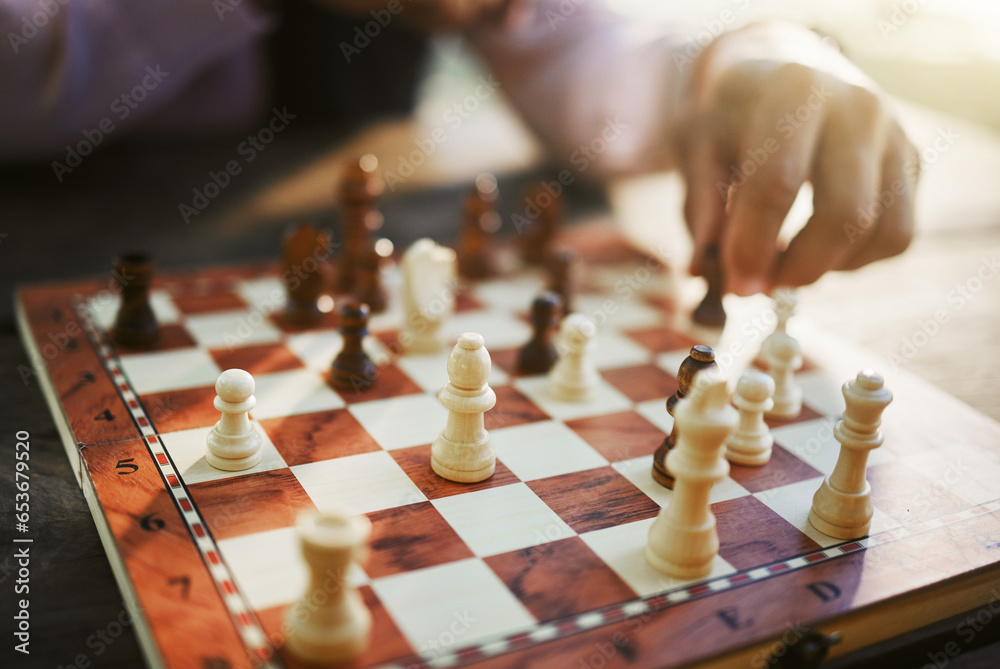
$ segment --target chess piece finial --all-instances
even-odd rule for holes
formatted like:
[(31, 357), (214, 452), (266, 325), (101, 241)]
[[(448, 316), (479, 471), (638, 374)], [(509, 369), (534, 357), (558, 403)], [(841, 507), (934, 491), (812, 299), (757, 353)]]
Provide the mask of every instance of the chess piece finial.
[(765, 412), (766, 416), (782, 420), (791, 420), (799, 415), (802, 405), (802, 391), (795, 380), (794, 375), (803, 365), (803, 359), (798, 341), (785, 332), (775, 331), (768, 339), (762, 352), (767, 371), (774, 381), (775, 385), (772, 410)]
[(340, 311), (340, 324), (339, 328), (343, 341), (343, 347), (331, 364), (330, 383), (336, 390), (360, 392), (369, 388), (375, 383), (377, 369), (363, 347), (364, 338), (368, 335), (368, 320), (370, 312), (367, 304), (353, 299), (342, 304)]
[(662, 509), (650, 529), (645, 555), (647, 562), (657, 570), (673, 578), (692, 579), (708, 576), (720, 547), (709, 499), (712, 485), (726, 477), (730, 468), (723, 455), (724, 443), (736, 424), (736, 412), (729, 404), (729, 392), (726, 382), (716, 368), (697, 372), (689, 395), (675, 406), (675, 422), (679, 425), (677, 445), (668, 455), (668, 468), (675, 478), (674, 493), (668, 505)]
[(445, 346), (440, 333), (442, 324), (454, 313), (456, 282), (456, 253), (452, 249), (439, 245), (426, 237), (413, 243), (404, 254), (401, 264), (403, 281), (402, 296), (404, 319), (399, 339), (401, 345), (408, 353), (435, 353)]
[(767, 374), (755, 369), (750, 369), (741, 376), (738, 382), (733, 402), (739, 411), (740, 423), (727, 442), (726, 458), (732, 463), (747, 466), (762, 466), (768, 462), (772, 453), (773, 437), (762, 415), (773, 407), (774, 381)]
[(479, 482), (487, 479), (494, 474), (496, 456), (489, 434), (484, 425), (484, 413), (496, 405), (496, 394), (487, 384), (491, 368), (491, 360), (481, 335), (474, 333), (465, 333), (460, 336), (448, 359), (447, 366), (449, 382), (439, 393), (439, 400), (449, 412), (447, 424), (432, 445), (431, 462), (433, 471), (443, 478), (458, 482)]
[(207, 444), (206, 461), (215, 468), (226, 471), (239, 471), (251, 468), (260, 462), (262, 456), (261, 451), (262, 437), (256, 426), (249, 419), (249, 413), (257, 404), (254, 396), (255, 384), (253, 377), (243, 369), (228, 369), (219, 376), (215, 386), (217, 394), (213, 404), (223, 415), (206, 438)]
[(149, 301), (149, 294), (154, 271), (154, 263), (148, 254), (141, 252), (129, 252), (115, 258), (113, 263), (114, 281), (121, 287), (121, 305), (118, 310), (112, 330), (112, 338), (116, 344), (124, 347), (141, 348), (154, 344), (159, 338), (160, 330)]
[(357, 589), (347, 582), (349, 569), (352, 564), (367, 559), (371, 522), (364, 515), (354, 516), (335, 510), (301, 514), (296, 525), (302, 552), (309, 571), (309, 582), (303, 597), (288, 609), (285, 619), (286, 636), (285, 647), (297, 658), (309, 663), (327, 665), (346, 662), (360, 655), (368, 644), (372, 618)]
[(867, 535), (874, 511), (871, 499), (871, 488), (866, 478), (869, 453), (883, 444), (883, 436), (880, 429), (882, 413), (893, 398), (882, 377), (872, 369), (864, 369), (853, 379), (845, 383), (842, 389), (846, 405), (842, 419), (835, 425), (834, 436), (841, 445), (839, 457), (832, 473), (826, 477), (814, 497), (808, 521), (824, 534), (841, 539), (854, 539)]
[[(678, 384), (678, 390), (667, 399), (666, 406), (667, 411), (672, 417), (678, 402), (689, 394), (695, 377), (702, 370), (712, 368), (717, 369), (714, 350), (706, 345), (696, 345), (690, 349), (689, 355), (680, 365), (677, 376)], [(667, 468), (666, 462), (668, 453), (674, 448), (677, 438), (678, 430), (676, 420), (671, 431), (654, 453), (652, 475), (656, 482), (668, 488), (673, 488), (673, 478)]]
[(552, 396), (562, 401), (571, 402), (584, 402), (591, 398), (599, 382), (599, 375), (592, 359), (595, 346), (596, 327), (593, 321), (584, 314), (574, 313), (565, 317), (562, 322), (556, 347), (559, 356), (549, 375), (549, 391)]

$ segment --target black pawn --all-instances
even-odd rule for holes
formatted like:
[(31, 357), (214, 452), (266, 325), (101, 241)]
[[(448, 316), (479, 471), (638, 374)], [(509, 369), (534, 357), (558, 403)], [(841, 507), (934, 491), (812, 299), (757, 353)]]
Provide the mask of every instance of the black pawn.
[(547, 374), (558, 359), (558, 353), (554, 343), (555, 335), (559, 325), (562, 313), (562, 300), (559, 295), (553, 292), (544, 292), (533, 300), (530, 318), (533, 328), (532, 337), (520, 351), (518, 362), (518, 371), (523, 374)]
[(723, 306), (722, 300), (724, 288), (724, 276), (718, 246), (712, 245), (705, 249), (702, 259), (702, 273), (708, 284), (706, 295), (693, 313), (693, 319), (696, 323), (710, 327), (724, 327), (726, 320), (726, 313)]
[[(677, 403), (688, 395), (691, 390), (695, 376), (704, 369), (717, 368), (714, 351), (711, 347), (704, 345), (695, 345), (680, 366), (677, 377), (678, 383), (678, 390), (666, 401), (666, 410), (672, 417)], [(674, 484), (674, 477), (668, 472), (666, 464), (667, 454), (676, 446), (677, 434), (676, 421), (671, 432), (664, 440), (654, 454), (652, 473), (654, 480), (665, 487), (672, 489)]]
[(136, 348), (146, 347), (155, 343), (159, 337), (160, 330), (149, 302), (149, 292), (154, 270), (154, 263), (147, 253), (131, 252), (116, 257), (113, 263), (114, 279), (121, 288), (121, 305), (117, 313), (112, 330), (112, 337), (115, 343), (121, 346)]
[(337, 390), (360, 392), (371, 387), (376, 379), (376, 367), (363, 348), (363, 341), (368, 332), (369, 306), (355, 300), (349, 300), (339, 309), (340, 323), (339, 330), (343, 339), (343, 347), (332, 363), (330, 378), (330, 384)]

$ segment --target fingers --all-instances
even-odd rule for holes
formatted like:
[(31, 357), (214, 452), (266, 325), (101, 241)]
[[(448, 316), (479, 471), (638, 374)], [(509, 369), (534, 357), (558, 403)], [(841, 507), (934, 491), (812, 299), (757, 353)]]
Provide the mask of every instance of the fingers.
[[(802, 185), (809, 177), (825, 114), (823, 100), (811, 92), (816, 83), (811, 69), (796, 65), (786, 65), (773, 73), (763, 88), (763, 96), (755, 101), (756, 107), (745, 110), (753, 116), (738, 144), (739, 178), (735, 180), (728, 205), (726, 229), (722, 242), (723, 263), (726, 269), (728, 290), (739, 295), (749, 295), (768, 290), (778, 257), (777, 240), (778, 232)], [(793, 116), (801, 108), (809, 112)]]
[(718, 159), (720, 148), (714, 122), (706, 120), (686, 127), (686, 135), (680, 144), (683, 148), (682, 173), (686, 183), (685, 218), (691, 233), (694, 248), (689, 272), (698, 277), (703, 272), (702, 261), (706, 247), (718, 243), (725, 220), (725, 202), (729, 187), (729, 179), (722, 161)]
[(913, 238), (915, 194), (920, 159), (898, 125), (892, 130), (895, 136), (882, 164), (881, 190), (877, 199), (863, 215), (858, 217), (858, 230), (851, 230), (855, 237), (850, 251), (837, 269), (856, 269), (873, 261), (899, 254), (908, 247)]
[(848, 88), (838, 94), (847, 98), (828, 115), (822, 143), (819, 147), (812, 177), (814, 193), (813, 204), (814, 214), (781, 255), (774, 279), (776, 285), (800, 286), (812, 283), (829, 270), (841, 268), (849, 256), (869, 242), (873, 227), (862, 222), (878, 196), (882, 177), (882, 158), (886, 142), (886, 132), (881, 103), (875, 95), (864, 89)]

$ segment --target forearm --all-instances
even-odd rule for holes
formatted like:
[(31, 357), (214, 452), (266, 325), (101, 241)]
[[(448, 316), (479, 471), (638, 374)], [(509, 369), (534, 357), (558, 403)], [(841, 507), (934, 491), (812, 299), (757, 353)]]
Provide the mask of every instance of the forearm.
[(598, 2), (577, 4), (549, 0), (540, 0), (532, 24), (513, 31), (498, 27), (482, 28), (469, 32), (470, 41), (501, 83), (502, 90), (553, 154), (554, 161), (587, 172), (586, 178), (604, 178), (614, 175), (669, 169), (674, 161), (670, 131), (680, 112), (691, 67), (689, 59), (675, 57), (687, 47), (681, 34), (672, 34), (659, 26), (648, 26), (616, 15)]
[[(237, 65), (232, 56), (252, 49), (258, 37), (268, 29), (268, 18), (245, 1), (234, 6), (202, 0), (146, 0), (140, 3), (111, 0), (104, 2), (39, 3), (35, 0), (5, 0), (0, 6), (0, 30), (8, 43), (0, 68), (0, 88), (5, 94), (0, 106), (0, 158), (38, 157), (80, 140), (83, 132), (111, 122), (116, 131), (150, 121), (177, 102), (178, 97), (196, 82), (204, 90), (202, 78), (207, 72), (221, 73)], [(211, 122), (213, 116), (237, 114), (245, 101), (237, 97), (228, 100), (228, 108), (204, 109), (204, 118)], [(247, 77), (231, 71), (229, 77), (246, 87)], [(46, 6), (48, 20), (31, 20)], [(230, 10), (218, 13), (217, 6)]]

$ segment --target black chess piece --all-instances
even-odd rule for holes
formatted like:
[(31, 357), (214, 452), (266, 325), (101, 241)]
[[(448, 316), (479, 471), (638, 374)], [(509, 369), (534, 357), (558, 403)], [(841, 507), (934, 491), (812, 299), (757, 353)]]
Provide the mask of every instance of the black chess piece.
[(518, 362), (518, 371), (523, 374), (543, 374), (548, 373), (559, 357), (554, 341), (562, 314), (562, 298), (554, 292), (544, 292), (533, 300), (530, 318), (533, 328), (532, 337), (520, 351)]
[(724, 275), (718, 246), (710, 245), (705, 250), (702, 257), (702, 273), (707, 283), (707, 291), (705, 296), (693, 313), (692, 317), (695, 323), (706, 326), (720, 328), (724, 326), (726, 321), (726, 314), (722, 300), (724, 289)]
[(148, 254), (141, 252), (129, 252), (116, 257), (113, 263), (114, 281), (121, 287), (121, 303), (111, 332), (113, 340), (119, 346), (134, 348), (149, 347), (159, 339), (160, 330), (149, 301), (149, 293), (154, 271), (154, 263)]
[[(691, 348), (689, 356), (681, 363), (677, 376), (678, 390), (666, 401), (666, 410), (673, 417), (676, 404), (690, 393), (695, 376), (704, 369), (717, 368), (714, 351), (711, 347), (704, 345), (696, 345)], [(652, 473), (654, 480), (665, 487), (672, 489), (674, 484), (674, 478), (668, 471), (666, 464), (667, 454), (676, 446), (677, 434), (676, 422), (671, 432), (664, 440), (654, 454)]]
[(360, 392), (366, 390), (372, 386), (376, 378), (377, 369), (363, 347), (363, 341), (368, 332), (367, 326), (370, 311), (367, 305), (356, 300), (348, 300), (339, 308), (340, 322), (339, 330), (343, 338), (343, 347), (333, 361), (330, 376), (330, 383), (336, 390)]
[(329, 256), (330, 238), (328, 233), (318, 230), (311, 223), (291, 227), (286, 231), (283, 242), (282, 269), (282, 279), (286, 289), (287, 302), (283, 315), (285, 323), (297, 327), (307, 327), (320, 321), (322, 314), (318, 306), (318, 300), (324, 291), (325, 275), (325, 259)]
[(764, 666), (770, 669), (818, 669), (829, 652), (829, 648), (840, 642), (840, 636), (836, 633), (828, 635), (823, 634), (810, 628), (805, 628), (801, 636), (790, 643), (782, 645), (778, 650), (773, 652)]
[(383, 285), (381, 272), (383, 259), (382, 255), (378, 252), (375, 240), (370, 238), (361, 245), (361, 255), (357, 262), (357, 281), (355, 294), (358, 300), (368, 305), (372, 313), (381, 313), (385, 311), (388, 305), (388, 294)]
[(564, 315), (573, 312), (572, 303), (577, 281), (577, 275), (579, 271), (579, 263), (576, 254), (568, 249), (560, 249), (549, 255), (546, 265), (549, 273), (549, 289), (559, 295), (562, 300)]

